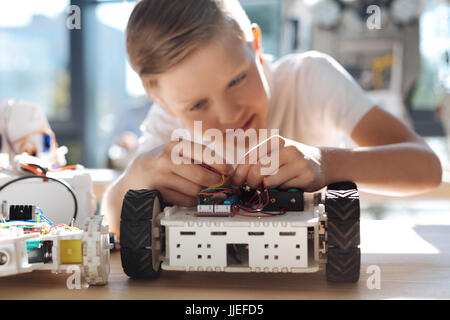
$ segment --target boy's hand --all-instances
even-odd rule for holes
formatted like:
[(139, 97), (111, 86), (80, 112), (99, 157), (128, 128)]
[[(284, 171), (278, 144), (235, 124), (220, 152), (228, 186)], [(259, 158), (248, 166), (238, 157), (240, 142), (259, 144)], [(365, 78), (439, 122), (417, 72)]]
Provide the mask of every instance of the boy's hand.
[[(202, 190), (221, 181), (221, 174), (226, 175), (233, 170), (232, 166), (227, 164), (194, 164), (194, 159), (200, 162), (202, 159), (200, 155), (193, 152), (189, 157), (182, 154), (182, 150), (180, 150), (178, 141), (173, 141), (166, 145), (162, 151), (158, 155), (153, 152), (148, 152), (138, 157), (140, 178), (146, 182), (145, 188), (152, 189), (158, 189), (161, 193), (164, 201), (182, 206), (195, 206), (197, 203), (197, 194)], [(174, 155), (180, 155), (178, 159), (183, 158), (188, 160), (189, 164), (183, 163), (177, 164), (177, 161), (173, 161)], [(195, 142), (188, 142), (184, 141), (183, 143), (191, 144), (191, 150), (195, 150), (194, 148)], [(203, 145), (197, 144), (198, 149), (203, 151), (206, 147)]]
[[(308, 146), (280, 136), (273, 136), (258, 145), (247, 153), (245, 157), (245, 164), (239, 164), (236, 169), (232, 178), (233, 184), (239, 186), (246, 182), (253, 188), (256, 188), (263, 184), (265, 188), (276, 188), (274, 187), (286, 188), (293, 187), (302, 189), (306, 191), (314, 191), (318, 190), (326, 185), (325, 169), (321, 161), (321, 151), (319, 148)], [(251, 164), (248, 163), (252, 156), (256, 156), (258, 162)], [(278, 161), (278, 166), (273, 166), (274, 162)], [(266, 167), (273, 167), (269, 171)]]

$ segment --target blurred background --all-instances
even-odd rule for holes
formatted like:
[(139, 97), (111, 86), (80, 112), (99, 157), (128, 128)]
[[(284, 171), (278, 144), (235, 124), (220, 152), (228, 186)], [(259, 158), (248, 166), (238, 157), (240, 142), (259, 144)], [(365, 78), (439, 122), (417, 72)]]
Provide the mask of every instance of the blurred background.
[[(123, 144), (133, 151), (135, 135), (139, 135), (139, 126), (152, 104), (145, 95), (140, 80), (129, 65), (126, 54), (124, 29), (136, 1), (92, 0), (1, 0), (0, 5), (0, 99), (13, 98), (39, 105), (43, 108), (60, 145), (68, 146), (68, 163), (81, 163), (90, 168), (124, 167)], [(264, 52), (276, 59), (287, 53), (317, 50), (330, 54), (348, 70), (367, 93), (377, 100), (381, 106), (402, 118), (422, 136), (438, 154), (446, 171), (444, 179), (449, 181), (450, 156), (450, 1), (428, 0), (240, 0), (252, 22), (258, 23), (262, 30)], [(449, 210), (448, 202), (440, 200), (450, 199), (448, 183), (437, 191), (419, 198), (415, 204), (418, 220), (423, 208), (429, 208), (429, 201), (419, 201), (432, 199), (436, 210)], [(79, 6), (81, 15), (80, 29), (69, 29), (66, 23), (73, 12), (70, 5)], [(382, 218), (386, 211), (382, 205), (371, 205), (366, 212), (376, 218)], [(400, 217), (404, 215), (404, 204), (397, 202), (398, 206), (390, 211)]]

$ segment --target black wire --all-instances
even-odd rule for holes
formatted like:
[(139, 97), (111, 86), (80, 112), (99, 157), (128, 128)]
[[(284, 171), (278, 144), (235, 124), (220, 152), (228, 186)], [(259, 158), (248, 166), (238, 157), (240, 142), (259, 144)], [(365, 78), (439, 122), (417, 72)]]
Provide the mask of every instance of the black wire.
[(10, 185), (19, 181), (30, 179), (36, 179), (49, 180), (54, 181), (62, 185), (68, 190), (72, 197), (74, 201), (74, 211), (72, 221), (75, 221), (77, 216), (78, 208), (78, 202), (73, 190), (70, 185), (69, 185), (65, 182), (59, 179), (54, 178), (46, 176), (32, 175), (28, 176), (24, 176), (16, 178), (0, 186), (0, 192), (5, 188)]

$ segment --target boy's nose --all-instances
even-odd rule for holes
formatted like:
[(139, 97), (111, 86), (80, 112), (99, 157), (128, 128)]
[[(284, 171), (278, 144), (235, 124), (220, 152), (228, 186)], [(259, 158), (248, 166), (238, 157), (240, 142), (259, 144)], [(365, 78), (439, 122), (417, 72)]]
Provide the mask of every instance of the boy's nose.
[(237, 104), (233, 103), (223, 104), (223, 105), (219, 106), (219, 111), (217, 112), (218, 118), (220, 124), (227, 129), (233, 129), (242, 124), (244, 112), (244, 108)]

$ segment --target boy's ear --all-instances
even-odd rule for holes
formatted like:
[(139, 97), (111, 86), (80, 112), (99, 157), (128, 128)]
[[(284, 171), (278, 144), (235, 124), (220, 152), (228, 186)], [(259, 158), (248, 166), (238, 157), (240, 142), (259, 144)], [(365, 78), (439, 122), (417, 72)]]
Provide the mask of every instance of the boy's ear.
[(260, 27), (255, 23), (252, 24), (253, 40), (253, 47), (255, 51), (258, 56), (262, 66), (263, 64), (264, 66), (264, 61), (262, 57), (263, 53), (262, 46), (262, 35)]
[(169, 107), (158, 97), (154, 94), (151, 93), (149, 94), (151, 98), (159, 103), (173, 118), (177, 118), (177, 117)]

